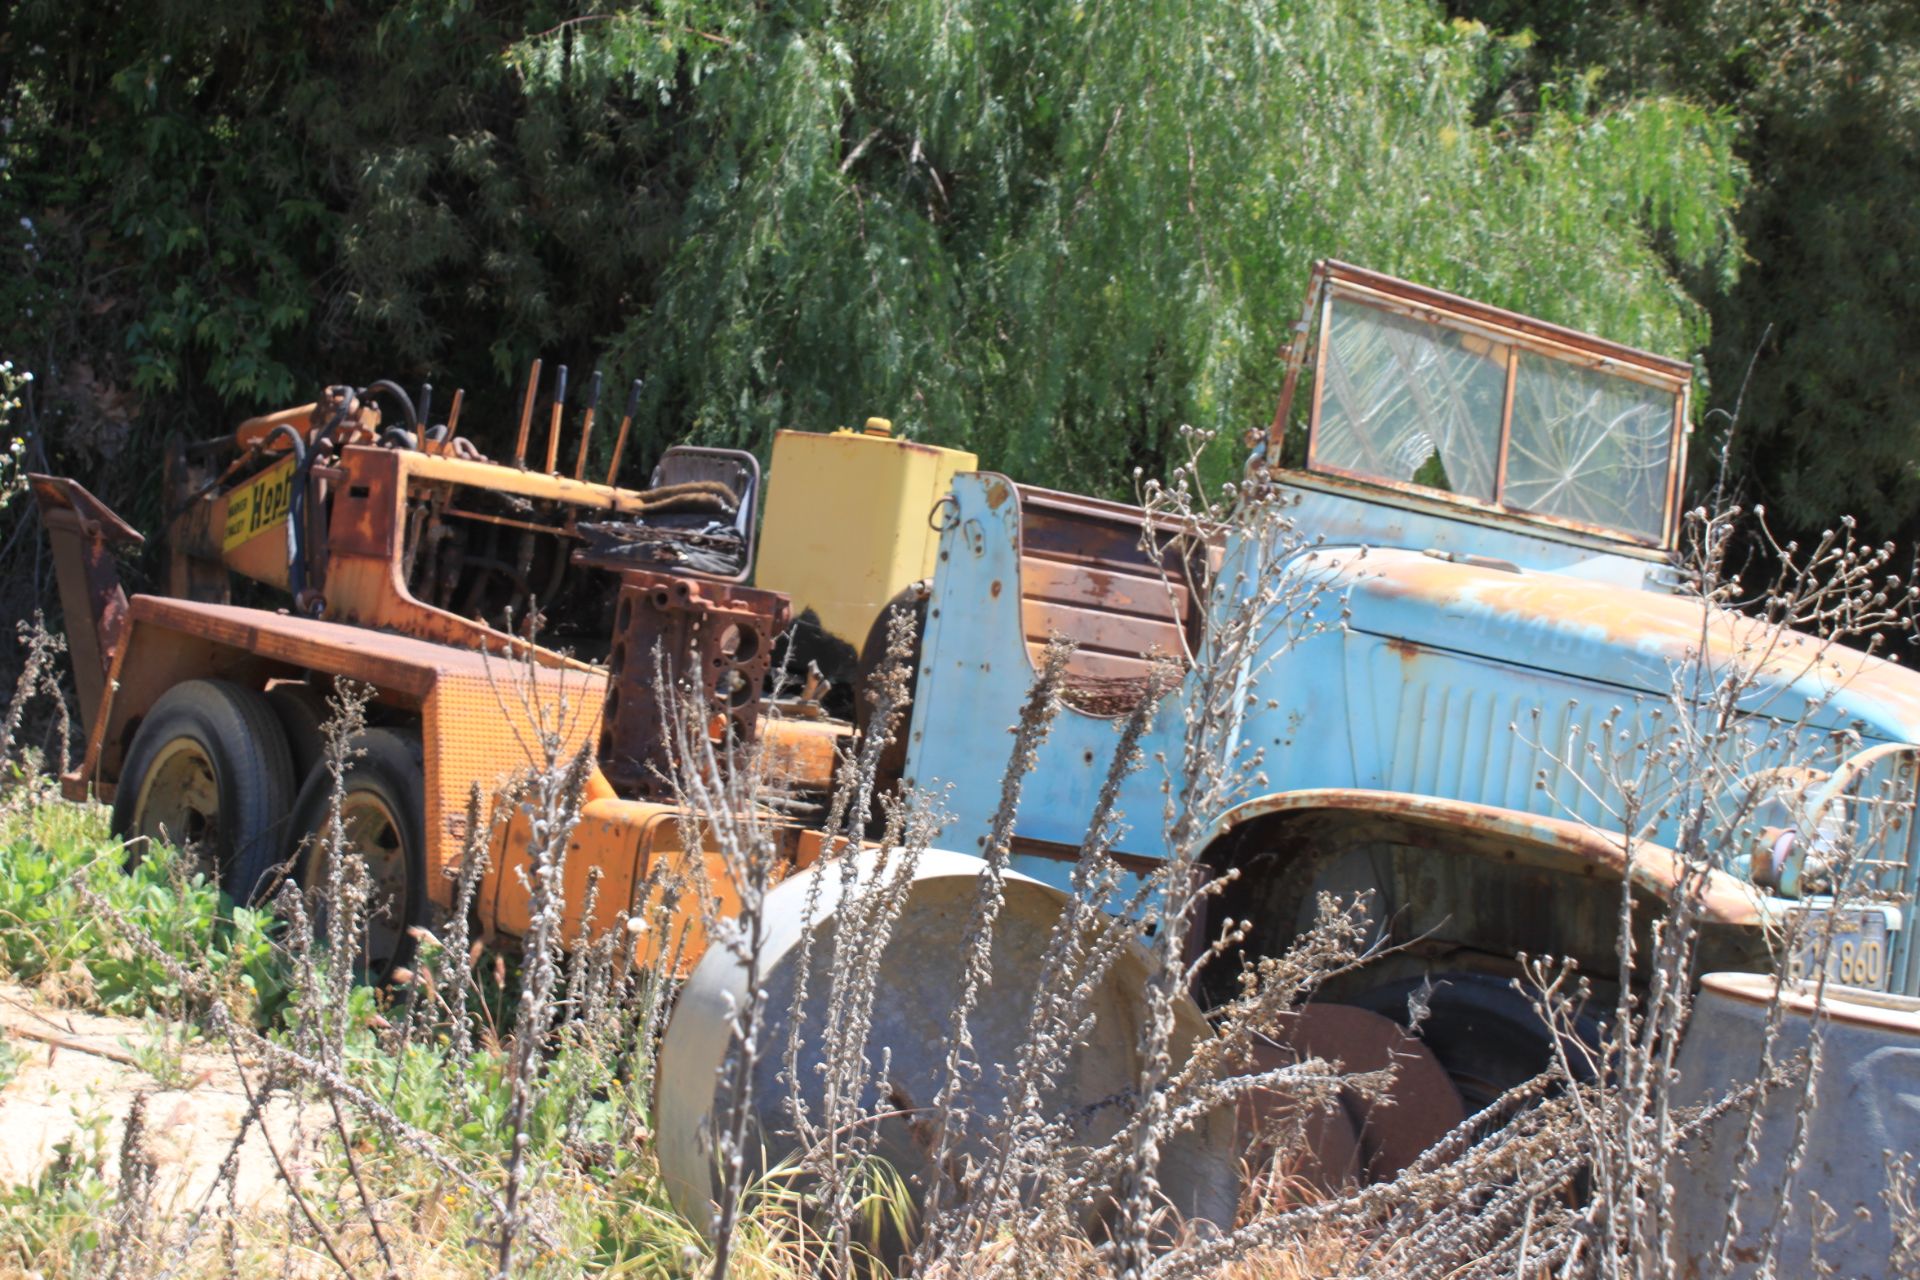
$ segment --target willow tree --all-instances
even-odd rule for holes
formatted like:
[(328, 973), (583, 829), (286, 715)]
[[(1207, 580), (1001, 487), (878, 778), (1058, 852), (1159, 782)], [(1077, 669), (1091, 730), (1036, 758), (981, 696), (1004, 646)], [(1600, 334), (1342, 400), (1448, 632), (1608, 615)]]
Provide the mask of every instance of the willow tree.
[(921, 437), (969, 447), (1013, 474), (1100, 489), (1124, 488), (1135, 464), (1156, 471), (1180, 422), (1235, 428), (1263, 422), (1278, 392), (1276, 346), (1285, 340), (1313, 257), (1336, 254), (1685, 357), (1705, 342), (1704, 313), (1673, 283), (1672, 263), (1725, 271), (1737, 252), (1729, 220), (1742, 186), (1724, 120), (1675, 97), (1650, 97), (1592, 112), (1571, 99), (1522, 120), (1475, 111), (1514, 46), (1477, 24), (1444, 22), (1432, 5), (1404, 0), (1086, 4), (903, 0), (869, 7), (670, 4), (578, 23), (515, 48), (530, 94), (632, 95), (682, 103), (687, 134), (705, 149), (653, 301), (608, 341), (609, 358), (652, 375), (659, 429), (758, 446), (780, 425), (827, 426), (885, 413)]
[(1335, 254), (1684, 356), (1702, 347), (1706, 323), (1671, 269), (1726, 273), (1738, 256), (1728, 222), (1743, 180), (1723, 120), (1674, 96), (1635, 97), (1598, 109), (1572, 96), (1521, 115), (1483, 106), (1520, 49), (1478, 25), (1448, 22), (1430, 0), (1129, 0), (884, 0), (863, 4), (678, 0), (584, 12), (571, 0), (410, 0), (379, 6), (259, 0), (15, 1), (0, 11), (0, 88), (11, 127), (0, 209), (0, 351), (40, 374), (35, 419), (53, 464), (92, 475), (107, 498), (143, 510), (151, 443), (168, 428), (196, 435), (327, 382), (388, 376), (470, 387), (465, 425), (498, 450), (530, 357), (649, 379), (635, 476), (655, 449), (686, 436), (762, 447), (779, 426), (823, 428), (883, 413), (919, 437), (976, 448), (988, 464), (1036, 481), (1114, 491), (1159, 465), (1180, 422), (1234, 429), (1266, 418), (1278, 389), (1276, 359), (1314, 257)]

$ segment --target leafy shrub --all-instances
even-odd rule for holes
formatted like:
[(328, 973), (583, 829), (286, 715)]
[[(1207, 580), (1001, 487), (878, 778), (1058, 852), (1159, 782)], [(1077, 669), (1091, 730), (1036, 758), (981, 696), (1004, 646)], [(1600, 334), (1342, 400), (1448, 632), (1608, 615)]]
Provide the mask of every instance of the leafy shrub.
[(264, 1022), (272, 1018), (286, 997), (284, 965), (275, 955), (270, 913), (235, 907), (188, 857), (170, 847), (155, 845), (129, 864), (127, 853), (108, 831), (104, 808), (52, 802), (12, 804), (0, 819), (0, 956), (23, 982), (54, 984), (102, 1011), (135, 1017), (149, 1010), (176, 1017), (195, 1013), (164, 966), (87, 906), (78, 887), (85, 886), (151, 937), (167, 955), (203, 974), (220, 975), (222, 995), (237, 1014)]

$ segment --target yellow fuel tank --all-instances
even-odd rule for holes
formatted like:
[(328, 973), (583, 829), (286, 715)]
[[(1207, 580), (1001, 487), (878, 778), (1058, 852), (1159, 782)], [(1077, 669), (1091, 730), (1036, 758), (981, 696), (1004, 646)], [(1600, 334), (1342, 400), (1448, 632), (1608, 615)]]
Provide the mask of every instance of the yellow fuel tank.
[(895, 438), (886, 419), (869, 419), (865, 431), (842, 430), (824, 434), (782, 430), (775, 438), (757, 552), (755, 585), (789, 594), (797, 622), (796, 657), (816, 662), (835, 681), (849, 680), (870, 627), (898, 591), (933, 572), (939, 537), (929, 518), (957, 472), (978, 469), (976, 455)]

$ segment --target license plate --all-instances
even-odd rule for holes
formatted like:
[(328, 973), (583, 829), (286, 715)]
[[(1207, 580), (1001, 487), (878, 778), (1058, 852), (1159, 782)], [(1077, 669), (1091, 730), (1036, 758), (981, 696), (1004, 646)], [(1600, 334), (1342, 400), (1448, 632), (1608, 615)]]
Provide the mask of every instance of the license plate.
[(1888, 923), (1884, 913), (1869, 909), (1851, 909), (1832, 912), (1817, 908), (1803, 908), (1789, 914), (1789, 928), (1798, 934), (1798, 949), (1788, 962), (1787, 977), (1792, 983), (1810, 980), (1817, 974), (1821, 955), (1825, 955), (1828, 982), (1875, 990), (1885, 990), (1888, 979), (1890, 948)]

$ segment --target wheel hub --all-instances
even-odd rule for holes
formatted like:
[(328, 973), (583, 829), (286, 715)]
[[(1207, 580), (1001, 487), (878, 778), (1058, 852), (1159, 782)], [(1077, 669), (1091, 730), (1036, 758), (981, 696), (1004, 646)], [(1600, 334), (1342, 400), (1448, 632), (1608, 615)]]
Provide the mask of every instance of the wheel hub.
[[(381, 797), (369, 791), (352, 791), (342, 800), (339, 817), (339, 850), (364, 868), (369, 881), (362, 942), (362, 961), (370, 973), (381, 977), (401, 949), (408, 875), (402, 830), (399, 820)], [(316, 931), (325, 932), (329, 905), (323, 896), (328, 879), (328, 832), (323, 827), (309, 855), (306, 884), (323, 892), (316, 916)]]
[(211, 759), (198, 742), (182, 736), (164, 744), (143, 777), (131, 834), (202, 851), (218, 848), (221, 832), (219, 783)]

